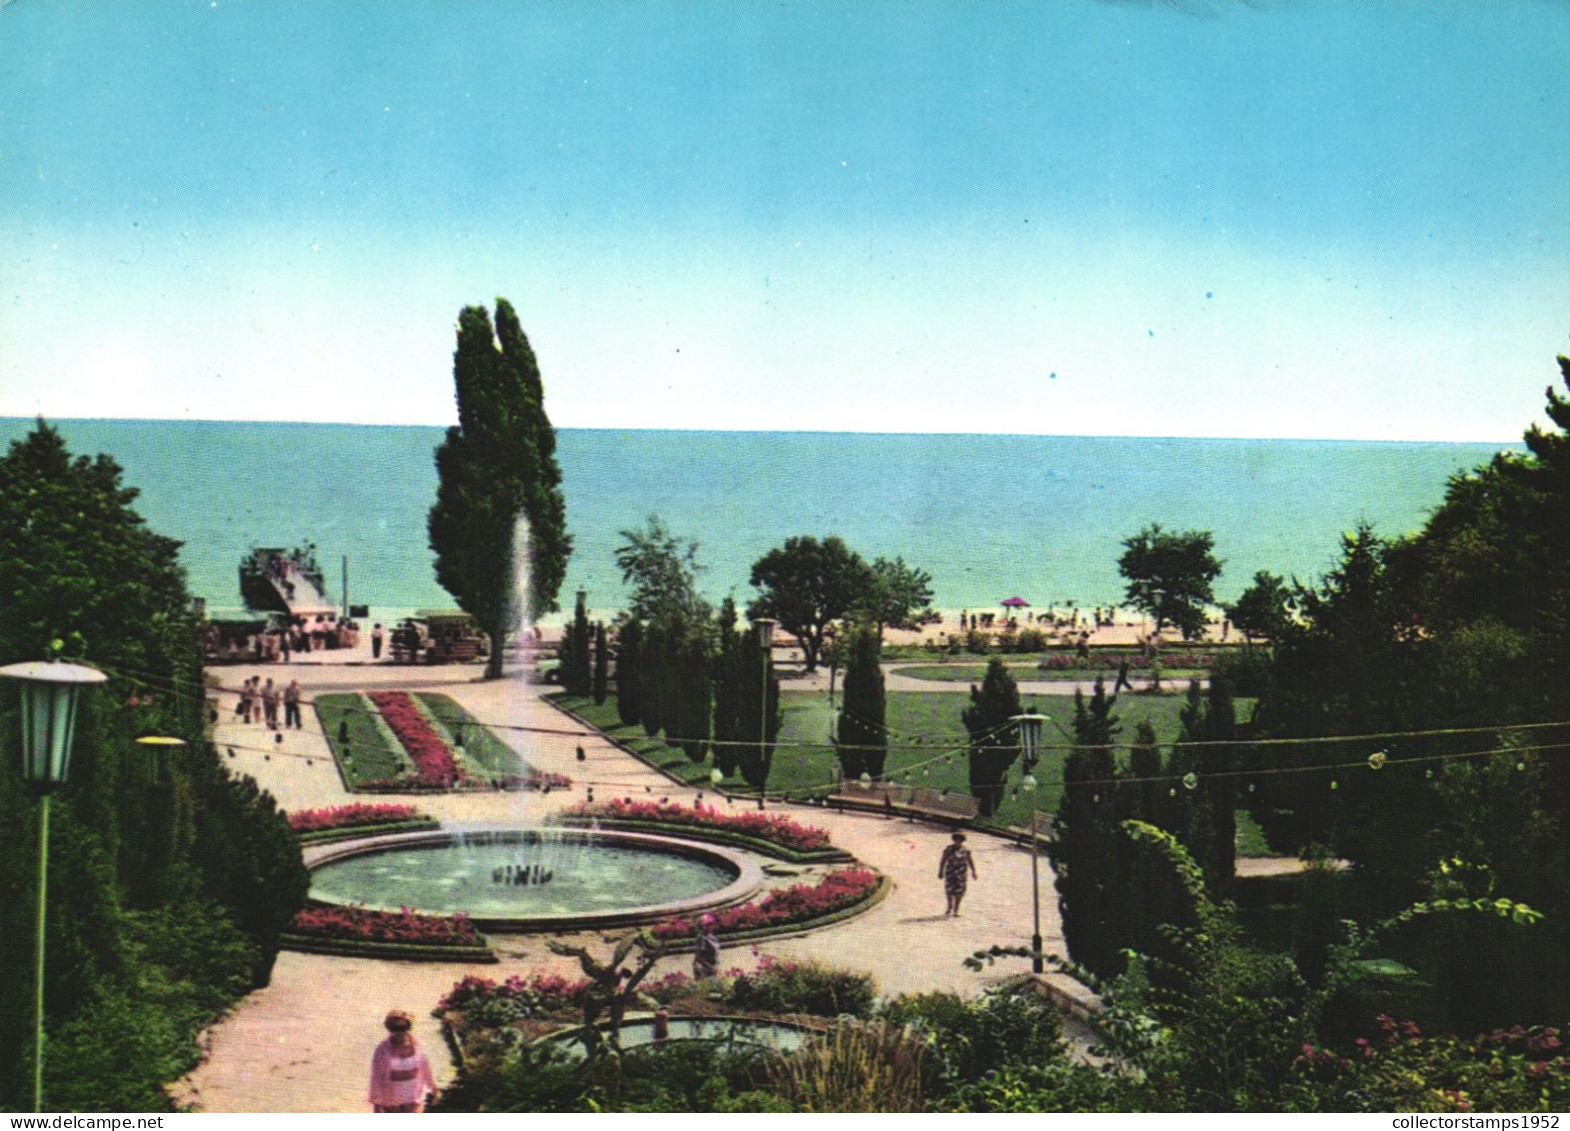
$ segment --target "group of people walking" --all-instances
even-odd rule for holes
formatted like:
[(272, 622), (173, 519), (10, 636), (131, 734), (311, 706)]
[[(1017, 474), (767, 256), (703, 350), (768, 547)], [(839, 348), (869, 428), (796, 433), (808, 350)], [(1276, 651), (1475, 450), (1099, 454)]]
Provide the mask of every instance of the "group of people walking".
[(285, 729), (303, 729), (300, 706), (301, 691), (297, 680), (291, 680), (287, 686), (280, 688), (271, 677), (264, 682), (260, 676), (253, 676), (244, 680), (234, 715), (246, 723), (261, 722), (270, 730), (280, 730), (279, 709), (280, 703), (284, 711), (281, 727)]

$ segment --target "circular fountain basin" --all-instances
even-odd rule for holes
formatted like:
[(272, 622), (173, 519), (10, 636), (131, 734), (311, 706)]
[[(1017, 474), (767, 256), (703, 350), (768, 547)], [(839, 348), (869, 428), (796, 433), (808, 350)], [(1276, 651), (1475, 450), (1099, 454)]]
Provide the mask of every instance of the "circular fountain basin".
[[(656, 1023), (652, 1017), (630, 1017), (621, 1024), (619, 1039), (622, 1049), (631, 1049), (689, 1042), (754, 1046), (780, 1053), (794, 1053), (811, 1039), (822, 1034), (822, 1030), (791, 1022), (741, 1017), (672, 1017), (667, 1021), (668, 1035), (662, 1042), (655, 1037)], [(577, 1043), (576, 1031), (571, 1029), (549, 1034), (538, 1042), (558, 1045), (579, 1056), (583, 1054), (582, 1044)]]
[(722, 847), (640, 833), (565, 829), (537, 832), (489, 828), (401, 834), (335, 844), (312, 861), (311, 899), (324, 904), (351, 904), (392, 912), (404, 907), (436, 914), (464, 913), (487, 930), (565, 929), (647, 923), (746, 900), (763, 884), (762, 870), (747, 857)]

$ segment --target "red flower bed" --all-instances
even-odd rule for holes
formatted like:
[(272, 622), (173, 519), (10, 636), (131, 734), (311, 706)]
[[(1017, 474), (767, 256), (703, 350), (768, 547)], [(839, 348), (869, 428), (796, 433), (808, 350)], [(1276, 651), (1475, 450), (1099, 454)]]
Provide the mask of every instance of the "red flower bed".
[(295, 832), (310, 832), (422, 818), (426, 815), (411, 805), (389, 804), (352, 804), (344, 806), (296, 811), (288, 815), (288, 824)]
[[(724, 934), (802, 922), (821, 917), (851, 906), (870, 896), (880, 880), (878, 874), (864, 868), (844, 868), (825, 875), (814, 887), (801, 883), (785, 889), (776, 889), (763, 899), (713, 912), (717, 933)], [(651, 928), (655, 937), (664, 941), (682, 940), (698, 935), (698, 921), (684, 917), (675, 917)]]
[(573, 814), (580, 817), (646, 821), (727, 830), (797, 850), (826, 849), (832, 847), (828, 832), (820, 828), (802, 825), (786, 816), (754, 811), (732, 814), (701, 806), (686, 807), (669, 801), (647, 802), (615, 799), (605, 806), (579, 806)]
[(290, 928), (292, 932), (317, 938), (335, 940), (406, 943), (430, 946), (481, 946), (484, 940), (467, 916), (460, 913), (452, 916), (427, 915), (415, 912), (406, 907), (395, 913), (355, 907), (309, 908), (297, 914)]
[(462, 772), (456, 765), (446, 744), (435, 732), (410, 695), (405, 692), (372, 691), (366, 694), (386, 721), (410, 758), (418, 776), (420, 788), (450, 789), (463, 778)]

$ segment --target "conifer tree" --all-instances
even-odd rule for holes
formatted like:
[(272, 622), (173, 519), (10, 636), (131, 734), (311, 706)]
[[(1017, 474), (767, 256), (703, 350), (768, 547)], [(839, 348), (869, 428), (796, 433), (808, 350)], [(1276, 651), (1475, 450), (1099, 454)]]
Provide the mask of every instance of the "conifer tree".
[(565, 651), (562, 657), (564, 667), (563, 682), (568, 694), (588, 697), (592, 689), (591, 631), (586, 608), (586, 592), (579, 590), (576, 597), (574, 616), (570, 636), (570, 649)]
[(678, 680), (676, 687), (678, 702), (676, 725), (680, 746), (690, 761), (697, 763), (705, 760), (709, 746), (713, 699), (712, 655), (708, 635), (703, 625), (692, 625), (680, 641), (678, 656)]
[(641, 653), (643, 626), (637, 619), (630, 619), (623, 623), (619, 631), (616, 664), (617, 708), (619, 721), (626, 727), (642, 722), (641, 692)]
[(1119, 950), (1124, 944), (1119, 912), (1126, 893), (1120, 889), (1119, 863), (1123, 856), (1116, 822), (1121, 804), (1113, 779), (1116, 770), (1111, 746), (1119, 726), (1112, 712), (1113, 699), (1106, 695), (1104, 682), (1098, 678), (1090, 701), (1076, 690), (1074, 723), (1075, 749), (1065, 758), (1063, 792), (1049, 854), (1054, 866), (1064, 938), (1073, 959), (1102, 976), (1116, 975), (1123, 965)]
[(638, 655), (638, 694), (639, 720), (646, 735), (652, 737), (659, 732), (664, 723), (665, 709), (661, 697), (664, 689), (661, 668), (666, 659), (666, 639), (662, 626), (652, 621), (645, 627)]
[(740, 721), (742, 693), (742, 642), (736, 628), (738, 617), (734, 598), (727, 597), (722, 603), (718, 618), (718, 651), (714, 689), (713, 728), (713, 763), (727, 778), (735, 773), (739, 754), (736, 742), (741, 738)]
[(970, 704), (962, 711), (962, 721), (970, 737), (969, 758), (969, 782), (971, 793), (980, 802), (980, 816), (987, 817), (995, 813), (1002, 800), (1006, 770), (1020, 754), (1018, 729), (1008, 720), (1023, 713), (1017, 684), (999, 657), (995, 656), (990, 660), (981, 685), (970, 688)]
[(761, 791), (765, 789), (772, 764), (774, 746), (782, 721), (779, 703), (779, 681), (773, 670), (772, 657), (764, 646), (759, 630), (755, 627), (748, 631), (740, 651), (743, 658), (741, 665), (738, 747), (738, 768), (747, 784)]
[(870, 625), (857, 625), (842, 639), (848, 653), (845, 674), (843, 699), (836, 732), (836, 749), (844, 778), (853, 780), (865, 773), (881, 781), (887, 752), (886, 705), (884, 678), (881, 668), (881, 641), (877, 627)]
[(597, 622), (595, 626), (594, 639), (594, 657), (592, 687), (592, 696), (596, 705), (603, 705), (608, 697), (609, 651), (605, 623)]
[[(449, 429), (435, 456), (438, 475), (437, 497), (427, 520), (437, 579), (491, 638), (486, 678), (500, 677), (506, 640), (524, 619), (554, 608), (570, 550), (553, 430), (545, 413), (537, 363), (510, 305), (498, 298), (496, 329), (483, 305), (464, 308), (459, 317), (453, 367), (460, 424)], [(529, 573), (528, 608), (520, 607), (517, 584), (519, 521), (527, 524)]]

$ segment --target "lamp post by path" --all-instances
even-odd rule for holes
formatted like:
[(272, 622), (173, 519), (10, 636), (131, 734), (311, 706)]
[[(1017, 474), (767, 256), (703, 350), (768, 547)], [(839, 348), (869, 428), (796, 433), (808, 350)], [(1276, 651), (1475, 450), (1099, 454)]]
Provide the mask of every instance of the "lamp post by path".
[(1039, 880), (1039, 863), (1038, 782), (1033, 771), (1039, 756), (1041, 730), (1048, 717), (1037, 714), (1014, 716), (1010, 721), (1018, 727), (1026, 773), (1020, 784), (1031, 792), (1031, 814), (1030, 821), (1031, 843), (1033, 927), (1032, 946), (1034, 952), (1032, 960), (1033, 973), (1044, 973), (1043, 942), (1042, 937)]
[(34, 1089), (34, 1111), (43, 1113), (43, 1084), (44, 1002), (49, 814), (51, 794), (67, 781), (79, 692), (85, 687), (104, 682), (108, 677), (92, 668), (60, 662), (27, 662), (0, 667), (0, 677), (17, 679), (22, 683), (21, 706), (23, 777), (40, 799), (38, 890), (36, 926)]

